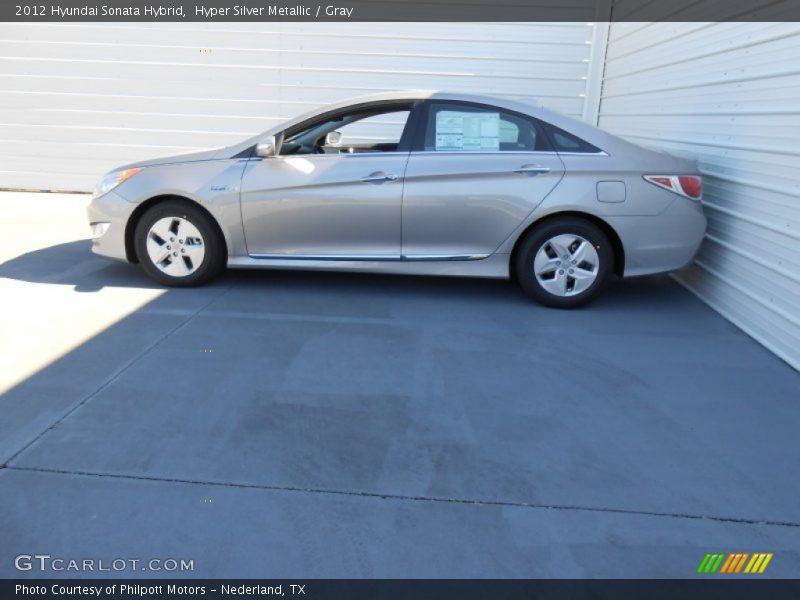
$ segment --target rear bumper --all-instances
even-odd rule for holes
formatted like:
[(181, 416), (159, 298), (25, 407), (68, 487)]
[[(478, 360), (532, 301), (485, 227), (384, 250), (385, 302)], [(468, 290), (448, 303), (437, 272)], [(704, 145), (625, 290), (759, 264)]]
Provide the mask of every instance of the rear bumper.
[(628, 277), (673, 271), (682, 268), (692, 261), (702, 243), (706, 229), (707, 222), (700, 203), (681, 197), (676, 197), (675, 201), (660, 214), (652, 216), (631, 216), (606, 218), (619, 235), (625, 251), (625, 265), (624, 276)]
[(92, 252), (105, 257), (128, 262), (125, 245), (125, 228), (129, 217), (136, 205), (127, 201), (112, 191), (93, 199), (86, 210), (90, 226), (96, 223), (108, 223), (108, 227), (103, 235), (92, 238)]

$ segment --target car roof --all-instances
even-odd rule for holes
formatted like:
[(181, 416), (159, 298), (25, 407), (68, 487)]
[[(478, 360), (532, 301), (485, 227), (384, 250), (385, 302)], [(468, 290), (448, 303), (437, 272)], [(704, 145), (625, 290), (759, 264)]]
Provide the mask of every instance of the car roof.
[(537, 106), (537, 102), (533, 98), (528, 101), (520, 100), (515, 100), (505, 97), (494, 96), (479, 94), (440, 90), (411, 89), (381, 92), (348, 98), (322, 108), (319, 112), (325, 112), (339, 108), (345, 108), (351, 105), (367, 104), (372, 102), (425, 100), (432, 99), (472, 102), (510, 108), (512, 104), (517, 107), (511, 110), (518, 110), (523, 107), (525, 113)]

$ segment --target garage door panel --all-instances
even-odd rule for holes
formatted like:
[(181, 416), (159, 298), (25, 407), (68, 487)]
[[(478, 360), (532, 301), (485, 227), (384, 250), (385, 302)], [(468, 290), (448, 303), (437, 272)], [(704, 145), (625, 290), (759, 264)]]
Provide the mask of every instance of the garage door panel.
[(724, 246), (734, 252), (739, 251), (744, 254), (752, 256), (754, 261), (766, 264), (771, 268), (778, 269), (788, 275), (790, 279), (800, 281), (800, 232), (787, 231), (782, 233), (747, 221), (727, 213), (720, 212), (714, 218), (709, 225), (707, 232), (709, 239), (713, 239), (716, 244)]
[[(763, 41), (768, 40), (774, 41), (775, 50), (779, 50), (782, 44), (793, 45), (796, 31), (790, 24), (780, 23), (687, 23), (647, 24), (617, 42), (613, 37), (611, 41), (615, 46), (615, 59), (607, 65), (606, 77), (615, 78), (625, 73), (638, 71), (644, 74), (661, 66), (669, 70), (669, 74), (691, 71), (694, 65), (705, 64), (709, 66), (724, 60), (728, 56), (754, 56), (763, 50)], [(680, 56), (678, 61), (670, 45), (680, 42)], [(781, 41), (781, 36), (787, 36)]]
[[(454, 53), (401, 55), (389, 52), (380, 54), (366, 53), (319, 52), (290, 53), (279, 51), (260, 53), (223, 50), (200, 52), (196, 49), (119, 47), (79, 45), (21, 45), (6, 42), (0, 46), (2, 61), (10, 63), (8, 72), (16, 72), (34, 62), (44, 62), (32, 72), (38, 72), (65, 63), (77, 63), (69, 66), (79, 74), (129, 76), (140, 77), (143, 67), (151, 77), (162, 78), (164, 72), (174, 74), (175, 68), (186, 69), (186, 76), (204, 78), (208, 84), (208, 77), (223, 77), (226, 81), (239, 79), (242, 75), (237, 70), (252, 71), (251, 77), (260, 78), (278, 70), (300, 74), (320, 71), (413, 74), (448, 77), (453, 74), (470, 76), (482, 72), (491, 77), (524, 76), (528, 73), (536, 73), (535, 77), (562, 79), (574, 79), (586, 76), (586, 65), (580, 61), (536, 59), (536, 53), (479, 55)], [(372, 65), (364, 64), (371, 57)], [(492, 73), (485, 73), (490, 65)]]
[(61, 125), (46, 125), (36, 126), (5, 123), (0, 126), (0, 139), (27, 139), (44, 143), (51, 141), (88, 143), (119, 140), (144, 146), (153, 145), (161, 145), (165, 142), (171, 145), (194, 147), (218, 147), (235, 143), (241, 140), (244, 136), (215, 131), (190, 131), (174, 129), (155, 129), (148, 131), (118, 127), (92, 127)]
[(270, 119), (263, 117), (249, 117), (237, 116), (233, 110), (230, 115), (183, 115), (177, 112), (116, 111), (112, 109), (92, 110), (58, 109), (41, 108), (32, 110), (3, 109), (0, 123), (10, 123), (22, 126), (38, 126), (44, 125), (94, 128), (134, 128), (142, 131), (177, 130), (189, 131), (203, 127), (204, 132), (228, 133), (242, 137), (255, 134), (264, 130), (272, 124)]
[(585, 47), (592, 37), (592, 26), (584, 23), (385, 23), (348, 23), (344, 26), (336, 23), (216, 23), (212, 25), (171, 23), (155, 24), (141, 23), (115, 24), (69, 23), (20, 23), (2, 30), (0, 40), (78, 44), (100, 43), (125, 45), (186, 47), (207, 49), (224, 48), (238, 48), (256, 52), (263, 50), (296, 51), (345, 51), (382, 53), (397, 50), (410, 54), (433, 52), (463, 52), (480, 56), (481, 47), (487, 48), (493, 53), (512, 52), (519, 56), (519, 51), (551, 54), (553, 45), (559, 46), (559, 57), (564, 56), (563, 48), (573, 52), (572, 57), (579, 61), (586, 56), (585, 52), (574, 54)]
[(483, 53), (473, 41), (428, 40), (423, 48), (410, 48), (406, 39), (382, 38), (379, 46), (368, 40), (343, 45), (338, 37), (321, 36), (312, 42), (301, 39), (292, 44), (282, 39), (272, 43), (268, 40), (259, 47), (248, 47), (239, 40), (233, 45), (212, 44), (205, 38), (183, 45), (167, 39), (145, 43), (135, 38), (131, 40), (111, 39), (105, 41), (76, 39), (72, 41), (23, 40), (7, 38), (0, 40), (0, 56), (30, 58), (102, 59), (123, 62), (134, 60), (148, 62), (163, 62), (167, 56), (173, 62), (209, 64), (230, 64), (257, 67), (266, 63), (279, 62), (290, 67), (295, 64), (345, 66), (349, 62), (361, 66), (363, 57), (370, 57), (407, 67), (410, 59), (434, 60), (445, 64), (463, 61), (487, 62), (514, 64), (518, 63), (541, 62), (546, 65), (561, 65), (567, 68), (579, 66), (585, 57), (585, 41), (560, 46), (558, 57), (552, 57), (552, 48), (545, 43), (517, 42), (496, 43), (490, 52)]
[[(217, 101), (247, 105), (304, 104), (286, 116), (292, 116), (320, 105), (360, 94), (399, 89), (393, 77), (377, 78), (365, 74), (358, 78), (330, 78), (324, 82), (318, 77), (307, 77), (307, 81), (292, 81), (288, 76), (281, 82), (270, 84), (263, 77), (236, 83), (210, 87), (207, 80), (200, 79), (174, 78), (166, 80), (135, 79), (128, 76), (80, 77), (74, 74), (67, 76), (55, 68), (39, 73), (0, 73), (0, 98), (8, 96), (18, 99), (28, 96), (54, 94), (51, 105), (59, 106), (65, 97), (82, 98), (106, 97), (118, 103), (128, 100), (137, 105), (142, 98), (182, 100), (185, 111), (190, 111), (195, 104), (205, 107)], [(516, 98), (538, 97), (543, 103), (566, 113), (581, 114), (585, 81), (576, 82), (545, 80), (535, 80), (525, 83), (507, 79), (505, 88), (500, 88), (496, 79), (490, 82), (495, 93)], [(479, 77), (464, 78), (460, 90), (467, 92), (487, 93), (487, 81)], [(451, 83), (444, 84), (442, 79), (433, 78), (427, 82), (438, 87), (452, 87)]]
[[(112, 60), (107, 62), (60, 59), (31, 60), (27, 59), (2, 59), (0, 66), (5, 74), (20, 76), (19, 83), (24, 83), (22, 78), (62, 76), (65, 71), (77, 78), (103, 79), (121, 83), (134, 81), (139, 90), (165, 85), (176, 88), (178, 83), (193, 87), (196, 92), (213, 93), (218, 86), (237, 85), (251, 91), (265, 85), (279, 86), (294, 85), (336, 86), (341, 85), (342, 77), (349, 77), (356, 81), (363, 79), (373, 86), (377, 83), (383, 89), (415, 89), (422, 87), (429, 89), (474, 87), (477, 82), (479, 89), (526, 90), (531, 97), (538, 93), (567, 94), (577, 97), (584, 92), (585, 86), (583, 65), (570, 73), (565, 69), (555, 69), (548, 65), (540, 67), (541, 76), (528, 75), (534, 67), (524, 64), (514, 69), (510, 67), (493, 68), (489, 65), (421, 67), (393, 70), (389, 67), (362, 64), (360, 68), (315, 66), (287, 68), (275, 64), (256, 67), (229, 65), (130, 63), (121, 66)], [(91, 81), (83, 81), (81, 86), (94, 85)], [(479, 76), (481, 70), (490, 71)], [(180, 71), (180, 77), (176, 78), (176, 71)]]
[[(594, 24), (583, 22), (564, 23), (381, 23), (379, 27), (372, 23), (18, 23), (0, 24), (0, 144), (23, 140), (60, 149), (54, 156), (40, 154), (37, 166), (26, 170), (24, 162), (10, 162), (0, 175), (0, 186), (13, 187), (32, 180), (29, 172), (40, 172), (36, 188), (63, 188), (64, 172), (57, 156), (64, 148), (84, 170), (101, 172), (112, 162), (124, 163), (141, 147), (143, 156), (156, 156), (174, 148), (197, 149), (227, 145), (322, 105), (356, 95), (396, 89), (447, 89), (524, 98), (538, 97), (544, 105), (578, 117), (583, 114)], [(69, 177), (89, 190), (95, 178)], [(98, 156), (98, 148), (109, 150)]]
[[(132, 162), (159, 155), (167, 156), (196, 151), (199, 148), (187, 146), (172, 146), (126, 145), (110, 143), (97, 143), (49, 142), (45, 144), (33, 141), (0, 140), (0, 159), (5, 170), (12, 167), (24, 170), (31, 165), (34, 159), (51, 161), (60, 165), (63, 171), (65, 165), (70, 165), (70, 168), (80, 166), (81, 171), (87, 173), (98, 173), (98, 168), (94, 165), (106, 164), (110, 161), (122, 161), (111, 164), (109, 168), (128, 162)], [(108, 158), (112, 152), (114, 158)]]

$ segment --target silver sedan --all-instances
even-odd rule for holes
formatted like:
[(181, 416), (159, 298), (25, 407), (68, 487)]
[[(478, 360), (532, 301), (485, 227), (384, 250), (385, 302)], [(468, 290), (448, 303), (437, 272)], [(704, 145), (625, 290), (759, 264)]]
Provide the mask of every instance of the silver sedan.
[(596, 297), (613, 276), (626, 277), (678, 270), (693, 259), (707, 226), (701, 207), (702, 183), (695, 162), (639, 147), (586, 124), (524, 101), (461, 94), (406, 91), (360, 97), (310, 112), (227, 148), (130, 164), (108, 173), (99, 183), (89, 209), (94, 253), (138, 264), (157, 282), (173, 286), (197, 285), (209, 281), (226, 267), (312, 269), (505, 278), (513, 277), (529, 295), (545, 305), (568, 308), (584, 304)]

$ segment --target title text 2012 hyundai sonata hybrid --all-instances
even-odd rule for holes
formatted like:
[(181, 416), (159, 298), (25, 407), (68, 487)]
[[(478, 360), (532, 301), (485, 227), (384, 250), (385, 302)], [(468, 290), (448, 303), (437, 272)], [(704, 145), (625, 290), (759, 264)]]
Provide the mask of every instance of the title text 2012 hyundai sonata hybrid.
[(702, 182), (694, 162), (639, 147), (596, 128), (524, 101), (460, 94), (415, 91), (386, 93), (356, 98), (308, 113), (238, 144), (221, 149), (127, 165), (104, 176), (89, 207), (94, 253), (140, 264), (151, 278), (165, 285), (186, 286), (207, 282), (225, 267), (320, 269), (485, 277), (514, 277), (528, 294), (545, 305), (574, 308), (596, 297), (610, 278), (671, 271), (690, 263), (703, 237), (706, 223), (701, 206)]

